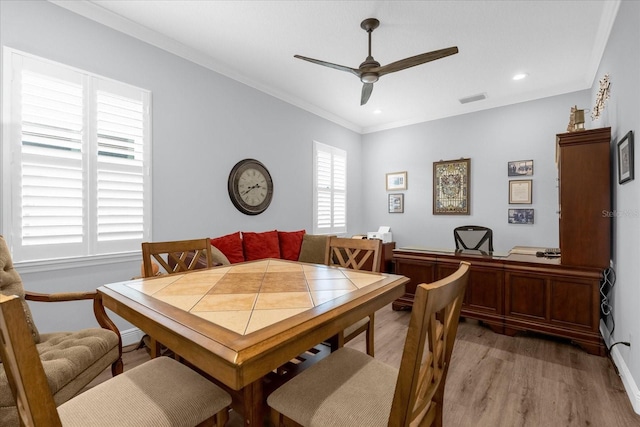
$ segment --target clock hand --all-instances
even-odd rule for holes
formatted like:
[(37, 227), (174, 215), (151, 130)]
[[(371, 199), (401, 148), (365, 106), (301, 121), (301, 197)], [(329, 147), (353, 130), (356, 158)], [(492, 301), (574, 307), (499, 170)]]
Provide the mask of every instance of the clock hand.
[(249, 186), (247, 190), (242, 193), (242, 195), (249, 193), (250, 191), (254, 189), (259, 187), (259, 185), (257, 184), (255, 185), (250, 187)]

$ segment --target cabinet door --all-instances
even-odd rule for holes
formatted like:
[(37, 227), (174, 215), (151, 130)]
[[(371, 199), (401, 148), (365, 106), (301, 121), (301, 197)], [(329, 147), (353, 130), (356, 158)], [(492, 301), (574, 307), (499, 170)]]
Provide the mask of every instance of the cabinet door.
[(538, 329), (532, 324), (543, 325), (550, 328), (568, 329), (576, 331), (598, 331), (599, 316), (599, 305), (598, 280), (547, 275), (542, 275), (508, 272), (506, 276), (505, 289), (505, 315), (514, 318), (519, 318), (518, 322), (522, 326), (531, 323), (532, 329)]
[(576, 330), (580, 329), (597, 332), (599, 331), (599, 281), (595, 280), (559, 278), (555, 278), (550, 281), (550, 322), (555, 325), (562, 327), (567, 327)]
[(505, 283), (505, 315), (517, 317), (521, 318), (524, 322), (528, 321), (535, 322), (547, 322), (549, 319), (548, 309), (549, 291), (549, 276), (539, 275), (529, 273), (507, 272)]
[[(472, 263), (472, 264), (462, 309), (466, 313), (474, 312), (495, 315), (501, 315), (503, 312), (503, 295), (504, 273), (502, 268), (493, 268)], [(459, 267), (459, 263), (448, 263), (441, 260), (438, 265), (437, 274), (437, 279), (441, 279), (448, 276), (456, 271)]]
[(559, 196), (560, 202), (559, 243), (562, 255), (561, 263), (565, 265), (608, 268), (611, 254), (610, 238), (611, 226), (611, 212), (610, 144), (610, 128), (601, 128), (578, 132), (558, 134), (559, 154)]
[(423, 283), (432, 283), (435, 279), (435, 269), (436, 263), (435, 258), (432, 260), (408, 260), (395, 257), (395, 262), (396, 274), (403, 275), (411, 280), (405, 285), (405, 295), (392, 304), (394, 309), (411, 308), (417, 285)]

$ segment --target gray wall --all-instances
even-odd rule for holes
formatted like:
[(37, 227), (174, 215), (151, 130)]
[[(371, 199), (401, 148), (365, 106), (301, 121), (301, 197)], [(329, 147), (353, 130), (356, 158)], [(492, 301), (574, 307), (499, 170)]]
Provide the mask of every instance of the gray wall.
[[(632, 346), (616, 345), (612, 351), (612, 356), (621, 373), (628, 393), (636, 397), (631, 399), (635, 410), (640, 413), (640, 327), (640, 311), (638, 307), (640, 300), (640, 250), (638, 244), (640, 233), (640, 169), (638, 144), (640, 139), (640, 28), (637, 23), (640, 18), (640, 2), (622, 1), (621, 5), (591, 92), (591, 99), (595, 100), (599, 85), (598, 80), (609, 72), (611, 84), (611, 95), (599, 120), (591, 123), (592, 127), (611, 126), (613, 136), (612, 151), (613, 155), (614, 229), (614, 265), (617, 277), (611, 295), (615, 325), (613, 336), (608, 339), (609, 345), (618, 341), (628, 341)], [(630, 130), (634, 131), (635, 143), (635, 180), (622, 185), (618, 184), (617, 169), (616, 144)], [(613, 326), (610, 322), (603, 335), (608, 338), (608, 332)]]
[[(151, 90), (152, 94), (153, 175), (153, 240), (166, 240), (216, 236), (237, 231), (248, 231), (312, 229), (312, 142), (315, 140), (347, 150), (348, 159), (349, 233), (361, 232), (362, 205), (360, 197), (362, 148), (361, 135), (202, 67), (44, 1), (6, 2), (0, 3), (0, 44)], [(89, 268), (62, 268), (51, 273), (19, 269), (29, 290), (45, 292), (92, 289), (102, 284), (127, 279), (139, 273), (139, 255), (122, 263), (93, 265)], [(236, 162), (248, 157), (262, 161), (271, 172), (274, 182), (274, 198), (268, 210), (259, 216), (247, 216), (236, 210), (228, 198), (227, 175)], [(91, 321), (84, 315), (67, 316), (68, 304), (62, 316), (52, 315), (52, 307), (32, 303), (35, 320), (43, 331), (82, 326)], [(3, 214), (9, 209), (3, 205)]]
[[(566, 131), (571, 105), (588, 106), (590, 92), (586, 90), (568, 94), (375, 133), (363, 136), (364, 148), (363, 176), (369, 177), (371, 184), (363, 187), (365, 223), (371, 231), (381, 225), (390, 225), (398, 246), (424, 246), (434, 248), (454, 248), (453, 228), (462, 225), (484, 225), (493, 229), (495, 251), (505, 252), (517, 245), (524, 246), (558, 247), (558, 215), (557, 169), (555, 162), (555, 135)], [(463, 158), (471, 158), (470, 215), (432, 215), (433, 175), (433, 162)], [(533, 180), (532, 205), (508, 205), (508, 187), (510, 179), (520, 179), (507, 176), (507, 162), (519, 160), (534, 160), (534, 176), (522, 177)], [(405, 214), (389, 214), (387, 208), (387, 194), (384, 184), (386, 172), (408, 171), (408, 187), (405, 192)], [(534, 208), (535, 218), (533, 225), (508, 224), (507, 215), (509, 208)]]

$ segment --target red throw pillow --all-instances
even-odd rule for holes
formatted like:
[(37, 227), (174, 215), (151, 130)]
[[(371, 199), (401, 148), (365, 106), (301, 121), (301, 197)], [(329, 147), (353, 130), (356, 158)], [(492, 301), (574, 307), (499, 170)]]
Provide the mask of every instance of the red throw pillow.
[(221, 251), (226, 256), (231, 264), (245, 261), (244, 256), (242, 242), (239, 232), (230, 234), (209, 240), (211, 244)]
[(287, 260), (298, 261), (302, 243), (306, 230), (300, 230), (298, 231), (288, 232), (278, 231), (278, 235), (280, 250), (281, 258)]
[(248, 261), (269, 258), (280, 258), (280, 252), (278, 236), (278, 232), (275, 230), (261, 233), (249, 232), (242, 232), (245, 259)]

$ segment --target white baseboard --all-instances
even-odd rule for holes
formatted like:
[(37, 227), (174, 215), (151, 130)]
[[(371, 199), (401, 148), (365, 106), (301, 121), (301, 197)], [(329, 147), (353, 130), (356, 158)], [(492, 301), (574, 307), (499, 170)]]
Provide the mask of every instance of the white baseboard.
[[(640, 415), (640, 390), (629, 370), (626, 363), (621, 354), (617, 345), (611, 351), (611, 357), (618, 370), (620, 376), (633, 408), (636, 413)], [(608, 329), (602, 320), (600, 322), (600, 331), (608, 348), (613, 344)]]
[(126, 346), (139, 343), (143, 336), (144, 336), (144, 332), (137, 328), (134, 328), (123, 331), (120, 331), (122, 340), (122, 346)]

